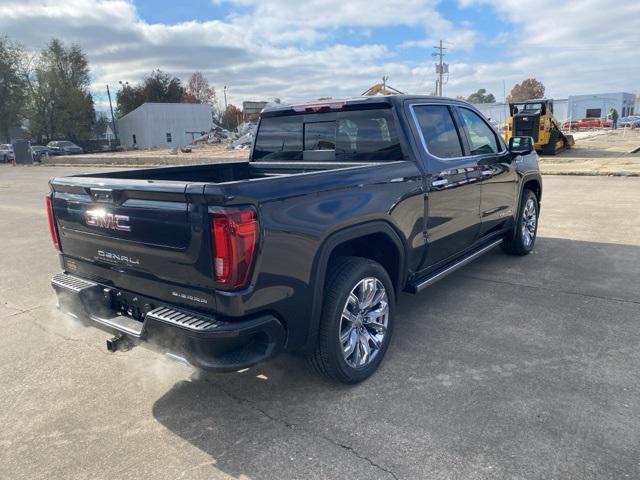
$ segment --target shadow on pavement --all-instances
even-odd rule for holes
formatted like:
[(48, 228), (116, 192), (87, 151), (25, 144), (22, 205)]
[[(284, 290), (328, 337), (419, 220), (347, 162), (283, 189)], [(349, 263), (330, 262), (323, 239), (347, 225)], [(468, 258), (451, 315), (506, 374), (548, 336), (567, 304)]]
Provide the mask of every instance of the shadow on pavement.
[(640, 367), (639, 279), (640, 247), (575, 241), (540, 237), (534, 254), (522, 258), (508, 257), (497, 250), (416, 296), (401, 295), (393, 341), (381, 370), (368, 381), (353, 387), (334, 385), (309, 372), (301, 358), (285, 355), (241, 373), (196, 376), (178, 383), (154, 404), (153, 415), (167, 429), (212, 456), (216, 468), (238, 478), (314, 478), (372, 477), (362, 468), (376, 466), (373, 478), (451, 478), (477, 477), (481, 471), (495, 478), (581, 478), (637, 476), (636, 448), (640, 445), (640, 380), (634, 374)]

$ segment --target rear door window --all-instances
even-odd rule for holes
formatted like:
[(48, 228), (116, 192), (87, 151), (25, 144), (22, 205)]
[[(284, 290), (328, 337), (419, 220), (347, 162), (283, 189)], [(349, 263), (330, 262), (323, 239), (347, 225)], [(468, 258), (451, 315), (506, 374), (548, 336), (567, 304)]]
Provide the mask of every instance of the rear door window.
[(463, 156), (462, 144), (449, 109), (446, 105), (417, 105), (412, 107), (415, 114), (418, 125), (423, 141), (428, 153), (442, 159), (454, 158), (458, 158)]

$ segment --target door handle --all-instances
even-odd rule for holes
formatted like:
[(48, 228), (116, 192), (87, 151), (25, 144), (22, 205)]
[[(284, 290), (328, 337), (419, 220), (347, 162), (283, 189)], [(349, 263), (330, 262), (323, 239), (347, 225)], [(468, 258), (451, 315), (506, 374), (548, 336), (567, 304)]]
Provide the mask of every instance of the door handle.
[(448, 179), (445, 178), (443, 179), (432, 180), (431, 185), (435, 187), (439, 187), (444, 186), (448, 184)]
[(493, 170), (482, 170), (481, 173), (482, 176), (489, 176), (493, 175)]

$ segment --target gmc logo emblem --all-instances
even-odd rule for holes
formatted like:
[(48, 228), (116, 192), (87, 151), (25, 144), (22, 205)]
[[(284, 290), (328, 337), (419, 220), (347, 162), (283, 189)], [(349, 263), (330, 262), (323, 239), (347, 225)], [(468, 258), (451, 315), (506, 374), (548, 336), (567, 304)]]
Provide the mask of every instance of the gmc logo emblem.
[(105, 229), (130, 232), (131, 228), (129, 224), (130, 219), (129, 216), (108, 213), (103, 209), (95, 209), (91, 210), (87, 210), (84, 215), (86, 225)]

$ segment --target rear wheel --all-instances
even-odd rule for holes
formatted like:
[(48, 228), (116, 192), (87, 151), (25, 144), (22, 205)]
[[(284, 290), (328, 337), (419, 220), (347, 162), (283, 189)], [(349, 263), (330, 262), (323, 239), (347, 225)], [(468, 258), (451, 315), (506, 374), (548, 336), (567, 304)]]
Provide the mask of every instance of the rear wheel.
[(335, 381), (350, 384), (365, 380), (375, 372), (383, 359), (389, 344), (393, 327), (393, 319), (395, 296), (389, 275), (379, 263), (368, 259), (356, 257), (338, 257), (330, 266), (325, 287), (325, 296), (317, 344), (314, 352), (309, 358), (310, 365), (318, 372)]
[(547, 144), (543, 146), (542, 151), (543, 155), (555, 155), (559, 150), (557, 147), (558, 140), (559, 142), (560, 132), (557, 130), (552, 130), (549, 136), (549, 140)]
[(524, 189), (521, 198), (519, 212), (514, 230), (512, 234), (503, 241), (503, 250), (509, 254), (521, 256), (529, 254), (533, 250), (537, 234), (539, 211), (539, 205), (538, 200), (534, 192), (528, 189)]

